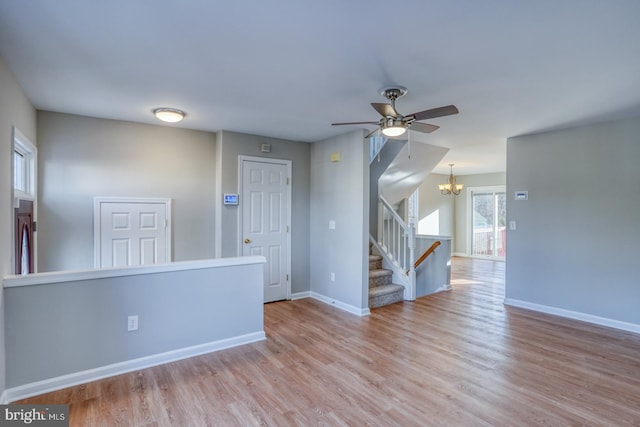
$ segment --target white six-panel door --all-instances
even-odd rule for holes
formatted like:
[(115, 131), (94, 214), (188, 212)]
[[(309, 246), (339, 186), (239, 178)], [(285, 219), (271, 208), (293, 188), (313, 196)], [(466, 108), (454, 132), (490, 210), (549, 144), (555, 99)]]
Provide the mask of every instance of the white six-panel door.
[(268, 159), (260, 160), (250, 160), (241, 157), (241, 212), (242, 217), (241, 226), (242, 256), (263, 255), (267, 260), (264, 277), (264, 302), (268, 302), (286, 299), (290, 297), (289, 273), (290, 245), (289, 232), (290, 203), (289, 182), (290, 163), (286, 161), (280, 161)]
[(95, 263), (96, 268), (133, 266), (158, 264), (170, 262), (170, 250), (171, 246), (170, 237), (170, 199), (140, 199), (102, 198), (96, 197), (94, 209), (94, 231)]

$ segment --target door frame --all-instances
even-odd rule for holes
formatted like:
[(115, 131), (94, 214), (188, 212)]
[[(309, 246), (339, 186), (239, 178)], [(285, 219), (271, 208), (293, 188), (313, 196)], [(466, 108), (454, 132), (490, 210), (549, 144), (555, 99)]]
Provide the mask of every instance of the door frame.
[(102, 219), (101, 212), (101, 205), (104, 203), (117, 203), (164, 204), (166, 217), (165, 232), (166, 246), (165, 251), (166, 259), (168, 263), (172, 262), (172, 225), (171, 212), (172, 210), (170, 198), (155, 198), (133, 197), (112, 197), (94, 196), (93, 218), (94, 224), (94, 268), (100, 268), (101, 260), (101, 223)]
[[(38, 235), (37, 231), (38, 211), (38, 152), (37, 148), (16, 126), (12, 126), (12, 138), (10, 162), (11, 184), (11, 204), (13, 208), (10, 215), (11, 235), (15, 232), (15, 209), (19, 207), (20, 201), (24, 200), (33, 202), (32, 220), (35, 230), (32, 230), (31, 252), (32, 252), (33, 273), (38, 273)], [(28, 160), (30, 164), (28, 189), (26, 193), (16, 191), (14, 184), (15, 165), (14, 164), (14, 151), (18, 151), (29, 155)], [(11, 272), (15, 274), (16, 249), (13, 237), (11, 240)]]
[(286, 285), (287, 286), (286, 295), (287, 300), (291, 299), (292, 280), (291, 269), (291, 220), (292, 206), (291, 202), (292, 198), (292, 161), (289, 160), (254, 156), (238, 155), (238, 188), (239, 196), (238, 200), (237, 235), (237, 256), (242, 256), (243, 244), (243, 211), (244, 207), (242, 189), (243, 191), (243, 178), (244, 166), (246, 161), (284, 165), (287, 169), (287, 178), (288, 182), (287, 189), (287, 204), (286, 221), (288, 230), (286, 238), (287, 250), (286, 267), (288, 279)]

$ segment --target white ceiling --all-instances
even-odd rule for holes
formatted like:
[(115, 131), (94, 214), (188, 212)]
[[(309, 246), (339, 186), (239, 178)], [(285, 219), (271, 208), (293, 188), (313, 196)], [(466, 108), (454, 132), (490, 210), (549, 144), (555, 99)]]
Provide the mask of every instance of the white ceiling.
[(150, 110), (156, 107), (179, 107), (189, 114), (179, 127), (211, 131), (222, 129), (309, 142), (318, 141), (354, 128), (330, 126), (331, 122), (377, 120), (378, 116), (368, 103), (387, 101), (377, 93), (384, 86), (399, 84), (409, 88), (409, 93), (398, 101), (398, 110), (403, 114), (454, 103), (461, 114), (427, 121), (442, 128), (420, 139), (430, 144), (451, 148), (435, 171), (448, 174), (447, 162), (457, 163), (453, 171), (458, 175), (504, 171), (506, 137), (614, 118), (640, 115), (640, 0), (458, 0), (320, 0), (258, 0), (254, 1), (168, 0), (0, 0), (0, 53), (37, 109), (156, 124)]

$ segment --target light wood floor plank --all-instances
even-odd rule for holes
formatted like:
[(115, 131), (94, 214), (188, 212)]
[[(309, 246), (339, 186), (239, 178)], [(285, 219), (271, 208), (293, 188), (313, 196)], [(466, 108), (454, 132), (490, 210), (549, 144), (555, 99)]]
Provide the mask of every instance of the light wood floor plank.
[(372, 310), (371, 316), (357, 317), (311, 299), (265, 304), (265, 341), (164, 365), (31, 398), (19, 403), (69, 403), (72, 426), (261, 426), (357, 426), (517, 426), (540, 425), (563, 426), (640, 426), (640, 339), (639, 335), (516, 308), (504, 306), (504, 263), (455, 257), (452, 267), (452, 291)]

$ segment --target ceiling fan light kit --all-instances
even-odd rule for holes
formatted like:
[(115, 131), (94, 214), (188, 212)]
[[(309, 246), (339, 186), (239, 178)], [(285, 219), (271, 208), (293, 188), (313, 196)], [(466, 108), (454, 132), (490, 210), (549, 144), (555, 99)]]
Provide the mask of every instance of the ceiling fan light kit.
[(380, 131), (387, 137), (397, 137), (402, 135), (410, 128), (413, 130), (424, 133), (430, 133), (438, 129), (440, 126), (419, 122), (419, 120), (423, 120), (456, 114), (460, 111), (453, 105), (435, 108), (418, 112), (405, 116), (397, 112), (395, 103), (397, 99), (407, 94), (407, 88), (402, 86), (391, 86), (380, 89), (380, 94), (389, 100), (391, 103), (371, 103), (371, 105), (382, 117), (378, 122), (372, 121), (334, 123), (331, 125), (361, 125), (363, 124), (378, 125), (377, 129), (368, 134), (365, 138), (368, 138)]
[(388, 137), (396, 137), (401, 135), (405, 133), (408, 128), (399, 120), (388, 118), (381, 126), (381, 130), (384, 135)]

